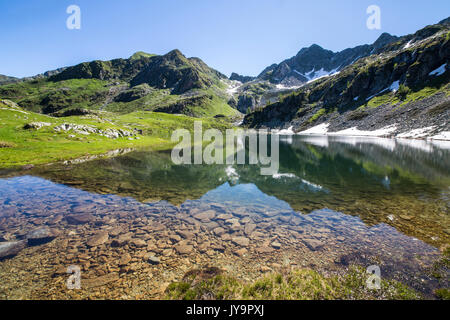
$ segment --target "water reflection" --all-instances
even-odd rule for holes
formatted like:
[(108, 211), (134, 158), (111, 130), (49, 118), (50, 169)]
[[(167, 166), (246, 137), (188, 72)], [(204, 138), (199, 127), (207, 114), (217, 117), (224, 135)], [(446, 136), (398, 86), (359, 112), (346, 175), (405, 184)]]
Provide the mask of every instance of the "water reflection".
[[(142, 202), (165, 200), (177, 206), (190, 199), (198, 199), (209, 191), (217, 188), (227, 181), (233, 184), (253, 184), (264, 193), (286, 202), (295, 210), (307, 214), (315, 210), (326, 208), (359, 217), (368, 225), (386, 223), (409, 235), (438, 246), (449, 242), (450, 225), (449, 212), (450, 161), (448, 145), (411, 140), (407, 142), (395, 139), (312, 136), (295, 136), (281, 139), (280, 152), (280, 172), (272, 177), (261, 176), (259, 167), (255, 165), (207, 165), (177, 166), (171, 162), (169, 153), (133, 152), (120, 157), (83, 163), (78, 165), (49, 167), (35, 170), (32, 174), (91, 192), (113, 194), (132, 197)], [(241, 200), (237, 191), (235, 198)]]

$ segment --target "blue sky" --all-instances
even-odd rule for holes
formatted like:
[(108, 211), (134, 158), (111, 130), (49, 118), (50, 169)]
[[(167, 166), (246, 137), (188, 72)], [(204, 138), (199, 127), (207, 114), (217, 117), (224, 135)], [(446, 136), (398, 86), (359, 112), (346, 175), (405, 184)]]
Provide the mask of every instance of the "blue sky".
[[(82, 0), (36, 0), (22, 1), (0, 0), (0, 74), (20, 77), (33, 75), (59, 67), (97, 59), (127, 58), (136, 51), (163, 54), (178, 47), (186, 56), (201, 57), (207, 64), (228, 75), (233, 71), (246, 75), (256, 75), (270, 64), (279, 62), (294, 55), (303, 47), (316, 43), (325, 48), (337, 51), (364, 43), (372, 43), (383, 32), (399, 35), (411, 33), (427, 25), (438, 22), (450, 15), (450, 1), (446, 0), (315, 0), (311, 1), (293, 0), (133, 0), (126, 1)], [(369, 30), (366, 26), (366, 8), (373, 3), (381, 8), (382, 30)], [(67, 30), (66, 25), (66, 7), (76, 3), (81, 9), (81, 30)]]

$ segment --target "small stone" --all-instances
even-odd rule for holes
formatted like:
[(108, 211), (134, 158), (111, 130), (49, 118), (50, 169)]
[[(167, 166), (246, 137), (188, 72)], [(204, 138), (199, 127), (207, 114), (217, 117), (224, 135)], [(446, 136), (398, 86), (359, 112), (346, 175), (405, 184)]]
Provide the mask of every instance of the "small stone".
[(147, 245), (146, 241), (145, 241), (141, 239), (133, 239), (129, 242), (133, 245), (138, 248), (146, 247)]
[(218, 215), (216, 219), (221, 220), (228, 220), (233, 218), (233, 215), (229, 214), (222, 214)]
[(225, 221), (226, 223), (231, 225), (235, 224), (239, 224), (239, 220), (235, 218), (231, 218), (233, 219), (229, 219)]
[(216, 212), (212, 210), (208, 210), (194, 215), (195, 218), (199, 220), (210, 220), (212, 219), (216, 216)]
[(323, 247), (324, 243), (318, 240), (314, 239), (303, 239), (303, 241), (310, 250), (315, 251), (316, 251)]
[(260, 271), (264, 273), (271, 272), (272, 270), (270, 267), (266, 266), (261, 266), (260, 269)]
[(271, 246), (276, 249), (279, 250), (277, 249), (281, 249), (281, 245), (282, 246), (280, 242), (276, 241), (275, 241), (271, 243)]
[(131, 260), (132, 259), (130, 254), (129, 253), (125, 253), (124, 256), (123, 254), (119, 261), (119, 266), (123, 266), (128, 265)]
[(111, 242), (111, 246), (114, 247), (121, 247), (127, 244), (131, 239), (131, 233), (126, 234), (121, 235), (116, 239), (115, 239)]
[(415, 217), (411, 216), (405, 215), (400, 215), (400, 219), (401, 218), (405, 220), (410, 221)]
[(244, 246), (248, 246), (249, 244), (249, 239), (245, 237), (232, 237), (232, 241), (235, 245)]
[(148, 263), (149, 263), (153, 265), (157, 265), (160, 264), (160, 260), (159, 258), (154, 256), (151, 256), (147, 258)]
[(116, 237), (123, 233), (124, 233), (124, 227), (115, 227), (109, 231), (109, 234), (114, 237)]
[(56, 232), (47, 227), (41, 227), (39, 228), (34, 230), (27, 234), (27, 237), (28, 245), (33, 246), (41, 245), (49, 242), (56, 238), (57, 234)]
[(177, 253), (182, 255), (191, 253), (193, 249), (193, 247), (192, 245), (180, 244), (176, 246), (175, 247), (175, 251), (176, 249)]
[(26, 241), (16, 241), (12, 242), (0, 243), (0, 260), (7, 259), (5, 258), (10, 258), (16, 255), (22, 250), (26, 247)]
[(224, 228), (220, 227), (219, 227), (217, 228), (216, 228), (213, 230), (214, 234), (218, 236), (222, 236), (226, 232)]
[(104, 231), (101, 231), (96, 234), (92, 236), (88, 239), (87, 244), (89, 247), (93, 247), (101, 245), (108, 241), (109, 237), (108, 232)]
[(253, 232), (256, 228), (256, 224), (251, 223), (247, 223), (244, 228), (244, 231), (247, 236), (248, 236), (253, 233)]
[(266, 246), (261, 246), (263, 247), (256, 248), (256, 252), (264, 254), (265, 253), (271, 253), (275, 250), (273, 248)]
[(240, 248), (242, 249), (239, 249), (234, 252), (237, 256), (241, 257), (245, 257), (243, 256), (249, 251), (245, 248)]
[(94, 216), (90, 214), (86, 213), (87, 214), (77, 214), (71, 215), (66, 217), (67, 222), (70, 224), (78, 225), (82, 224), (86, 224), (94, 220)]
[(222, 241), (230, 241), (232, 237), (231, 236), (229, 233), (226, 233), (222, 235), (221, 238)]
[(182, 238), (187, 239), (191, 239), (195, 236), (193, 232), (182, 230), (181, 231), (177, 231), (177, 232)]
[(337, 240), (341, 242), (345, 241), (345, 237), (339, 236), (338, 235)]
[(96, 278), (88, 279), (82, 279), (82, 286), (80, 286), (84, 289), (89, 289), (103, 286), (110, 283), (118, 281), (120, 279), (118, 273), (111, 273)]
[(177, 243), (177, 242), (181, 241), (181, 237), (177, 235), (170, 235), (169, 238), (169, 240), (173, 242), (173, 243)]

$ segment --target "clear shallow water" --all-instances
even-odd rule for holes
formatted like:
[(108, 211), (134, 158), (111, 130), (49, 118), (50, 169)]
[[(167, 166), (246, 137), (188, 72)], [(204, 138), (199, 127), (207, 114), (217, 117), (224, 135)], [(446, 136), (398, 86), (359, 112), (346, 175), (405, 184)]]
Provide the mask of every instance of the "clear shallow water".
[[(14, 258), (0, 262), (0, 272), (6, 281), (0, 287), (0, 294), (7, 298), (16, 295), (50, 297), (70, 295), (55, 275), (56, 269), (73, 264), (81, 264), (86, 279), (96, 279), (107, 274), (116, 273), (133, 283), (133, 287), (157, 297), (158, 289), (193, 267), (208, 264), (217, 264), (244, 278), (258, 277), (262, 270), (292, 267), (308, 267), (327, 270), (342, 270), (353, 264), (364, 266), (378, 264), (386, 277), (400, 280), (427, 294), (440, 285), (448, 286), (448, 275), (439, 281), (430, 276), (430, 269), (440, 256), (439, 250), (449, 244), (449, 202), (450, 168), (449, 146), (444, 143), (429, 144), (423, 141), (308, 136), (304, 137), (283, 137), (280, 149), (280, 173), (272, 177), (261, 176), (258, 166), (192, 166), (174, 166), (168, 153), (133, 152), (120, 157), (66, 166), (53, 166), (35, 169), (25, 173), (13, 173), (0, 180), (0, 236), (5, 240), (21, 240), (29, 231), (42, 226), (49, 226), (61, 233), (56, 239), (44, 245), (25, 249)], [(35, 277), (37, 270), (29, 263), (39, 260), (38, 290), (29, 291), (20, 284), (30, 280), (30, 273), (10, 275), (15, 268), (31, 268)], [(107, 284), (109, 291), (100, 291), (100, 296), (123, 297), (127, 286), (118, 280)], [(100, 231), (109, 233), (108, 240), (94, 247), (87, 245), (87, 239)], [(92, 219), (80, 225), (72, 225), (66, 216), (92, 214)], [(145, 260), (145, 254), (152, 254), (161, 258), (161, 264), (151, 267)], [(132, 241), (117, 247), (113, 241), (127, 234)], [(118, 261), (127, 252), (132, 259), (124, 265)], [(152, 273), (152, 279), (136, 280), (134, 276)], [(145, 244), (135, 244), (133, 240), (143, 240)], [(142, 289), (151, 282), (152, 289)]]

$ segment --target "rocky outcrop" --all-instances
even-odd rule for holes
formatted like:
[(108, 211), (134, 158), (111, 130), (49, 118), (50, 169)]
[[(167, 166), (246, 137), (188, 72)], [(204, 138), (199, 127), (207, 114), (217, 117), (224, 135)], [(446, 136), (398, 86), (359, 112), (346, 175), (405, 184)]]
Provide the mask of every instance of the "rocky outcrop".
[(32, 123), (25, 124), (23, 128), (26, 130), (38, 130), (44, 127), (52, 126), (51, 125), (51, 123), (43, 122), (30, 122)]
[(34, 230), (28, 233), (26, 237), (29, 246), (36, 246), (44, 244), (49, 242), (56, 238), (59, 235), (56, 231), (51, 229), (47, 227), (41, 227), (39, 228)]
[(114, 98), (115, 103), (116, 102), (129, 102), (137, 100), (144, 97), (149, 94), (153, 91), (149, 85), (147, 84), (142, 84), (122, 92)]
[(54, 127), (54, 131), (59, 132), (63, 131), (64, 132), (68, 132), (72, 131), (76, 133), (85, 135), (96, 134), (109, 138), (114, 139), (125, 137), (132, 137), (137, 135), (133, 132), (121, 129), (116, 129), (110, 128), (104, 129), (100, 129), (96, 127), (87, 125), (81, 125), (75, 124), (65, 123)]
[(26, 247), (26, 241), (11, 241), (13, 242), (8, 242), (0, 243), (0, 261), (4, 259), (10, 258), (15, 256), (16, 255)]
[(256, 79), (256, 77), (248, 76), (243, 76), (239, 74), (233, 72), (230, 77), (229, 79), (233, 81), (238, 81), (242, 83), (246, 83), (252, 81)]
[(187, 58), (178, 50), (174, 50), (163, 56), (157, 56), (151, 59), (151, 62), (131, 80), (131, 86), (136, 86), (145, 83), (153, 87), (160, 89), (171, 89), (174, 94), (181, 94), (193, 89), (197, 89), (206, 88), (212, 86), (214, 82), (226, 77), (214, 70), (208, 67), (199, 58)]

